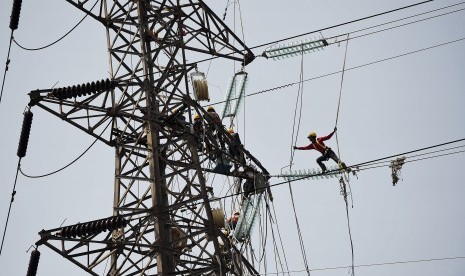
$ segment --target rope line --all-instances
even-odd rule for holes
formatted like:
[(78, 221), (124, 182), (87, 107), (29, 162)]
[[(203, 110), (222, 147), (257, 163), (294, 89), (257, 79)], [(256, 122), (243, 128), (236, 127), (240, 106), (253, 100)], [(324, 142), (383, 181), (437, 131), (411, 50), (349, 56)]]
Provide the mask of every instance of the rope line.
[[(336, 117), (335, 126), (334, 130), (336, 131), (336, 138), (337, 150), (340, 164), (343, 161), (340, 152), (340, 148), (338, 138), (337, 127), (340, 109), (342, 95), (344, 76), (346, 64), (348, 48), (349, 38), (349, 32), (347, 35), (345, 50), (343, 65), (340, 84), (339, 96), (338, 100)], [(343, 179), (345, 176), (344, 172), (342, 172), (340, 181), (344, 194), (343, 193), (345, 203), (347, 219), (347, 223), (350, 242), (351, 250), (351, 265), (352, 263), (351, 271), (351, 275), (353, 276), (355, 275), (354, 266), (354, 250), (352, 237), (351, 232), (348, 207), (347, 193), (345, 183)], [(347, 180), (347, 184), (350, 186), (348, 178)]]
[[(338, 101), (337, 110), (336, 116), (335, 127), (337, 127), (339, 115), (341, 99), (342, 95), (343, 85), (345, 69), (346, 66), (347, 54), (349, 39), (349, 34), (348, 32), (347, 37), (345, 51), (343, 65), (341, 79), (340, 84), (340, 88)], [(337, 134), (336, 132), (336, 136), (337, 138)], [(339, 148), (338, 146), (338, 150), (339, 152)]]
[[(86, 15), (73, 27), (66, 33), (61, 37), (55, 41), (51, 43), (41, 47), (35, 48), (29, 48), (25, 47), (20, 44), (13, 38), (12, 38), (15, 44), (22, 49), (28, 51), (36, 51), (48, 48), (59, 42), (66, 37), (73, 31), (86, 19), (89, 14), (87, 12)], [(97, 0), (94, 4), (89, 11), (89, 13), (92, 11), (99, 1)]]
[[(295, 150), (293, 150), (293, 145), (296, 143), (300, 127), (301, 115), (303, 104), (302, 105), (303, 90), (303, 86), (302, 82), (303, 76), (303, 50), (301, 54), (301, 58), (300, 67), (301, 67), (300, 72), (299, 78), (300, 78), (295, 107), (294, 114), (292, 134), (291, 141), (291, 153), (289, 166), (291, 171), (292, 169), (293, 159)], [(299, 243), (304, 263), (308, 276), (310, 274), (305, 248), (302, 236), (300, 225), (297, 214), (295, 204), (292, 187), (290, 181), (288, 186), (292, 204), (295, 221), (299, 239)], [(299, 117), (297, 125), (297, 131), (295, 131), (296, 124), (297, 111), (298, 107), (300, 101), (300, 106)]]
[[(289, 272), (289, 269), (287, 259), (284, 248), (280, 232), (279, 227), (277, 216), (275, 211), (274, 202), (271, 202), (272, 207), (273, 211), (273, 215), (274, 215), (276, 228), (280, 244), (281, 249), (283, 253), (283, 257), (286, 268)], [(271, 220), (273, 216), (270, 214), (270, 218)], [(274, 238), (274, 231), (273, 233), (273, 240)], [(268, 211), (270, 212), (269, 209)], [(273, 227), (272, 230), (273, 232)], [(281, 265), (282, 267), (282, 264)]]
[(14, 202), (14, 197), (16, 193), (16, 190), (15, 190), (17, 182), (18, 177), (18, 173), (20, 166), (21, 158), (19, 158), (17, 166), (17, 168), (13, 189), (11, 196), (11, 200), (10, 202), (8, 211), (5, 225), (3, 235), (1, 244), (0, 249), (0, 256), (3, 248), (4, 242), (4, 241), (6, 234), (8, 224), (12, 206), (13, 200)]

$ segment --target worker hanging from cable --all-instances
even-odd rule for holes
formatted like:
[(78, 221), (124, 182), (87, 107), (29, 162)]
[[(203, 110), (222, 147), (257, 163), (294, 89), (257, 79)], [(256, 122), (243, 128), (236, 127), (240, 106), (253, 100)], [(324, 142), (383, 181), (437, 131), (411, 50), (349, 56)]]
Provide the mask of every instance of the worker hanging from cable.
[(321, 137), (317, 137), (316, 133), (313, 130), (307, 137), (312, 143), (307, 146), (299, 147), (295, 146), (292, 148), (300, 150), (309, 150), (314, 149), (319, 151), (323, 155), (316, 159), (317, 163), (321, 168), (323, 174), (327, 170), (325, 164), (322, 162), (329, 160), (329, 158), (333, 159), (339, 166), (340, 168), (350, 172), (350, 168), (347, 167), (345, 163), (340, 160), (339, 159), (332, 149), (324, 144), (324, 141), (329, 140), (337, 130), (336, 126), (331, 134)]

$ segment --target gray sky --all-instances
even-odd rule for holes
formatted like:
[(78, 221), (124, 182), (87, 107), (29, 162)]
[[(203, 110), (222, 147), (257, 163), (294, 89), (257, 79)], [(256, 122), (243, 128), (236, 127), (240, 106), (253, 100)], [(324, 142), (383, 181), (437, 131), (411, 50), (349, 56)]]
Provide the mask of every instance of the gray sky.
[[(338, 125), (338, 138), (342, 160), (350, 165), (449, 141), (465, 138), (465, 93), (465, 39), (450, 44), (347, 71), (344, 78)], [(461, 172), (465, 159), (462, 153), (405, 164), (402, 173), (402, 180), (393, 188), (389, 167), (366, 170), (350, 181), (354, 207), (349, 209), (356, 265), (450, 257), (465, 256), (465, 189)], [(65, 171), (46, 178), (30, 179), (20, 175), (0, 264), (2, 275), (25, 275), (30, 254), (24, 252), (39, 239), (39, 230), (57, 227), (66, 219), (65, 225), (110, 216), (112, 211), (114, 165), (114, 150), (98, 142), (83, 158)], [(29, 101), (27, 93), (34, 89), (76, 84), (109, 77), (104, 27), (91, 19), (87, 19), (60, 43), (41, 51), (27, 52), (13, 45), (0, 110), (1, 141), (0, 152), (1, 163), (0, 226), (4, 226), (18, 159), (16, 155), (24, 108)], [(240, 1), (240, 13), (237, 5), (231, 4), (228, 9), (226, 22), (250, 47), (416, 3), (412, 1), (320, 1), (256, 1)], [(427, 4), (322, 32), (326, 38), (350, 33), (352, 37), (453, 11), (457, 12), (416, 23), (350, 40), (347, 53), (346, 69), (452, 41), (465, 38), (463, 4), (433, 13), (358, 33), (354, 31), (459, 3), (455, 1), (434, 1)], [(309, 266), (313, 269), (351, 265), (351, 256), (345, 207), (337, 179), (309, 180), (293, 182), (292, 187)], [(273, 175), (290, 161), (293, 122), (298, 86), (294, 86), (248, 97), (238, 119), (239, 132), (245, 145)], [(78, 156), (94, 139), (38, 108), (33, 108), (34, 117), (27, 155), (22, 161), (22, 170), (33, 175), (47, 173), (63, 166)], [(300, 56), (278, 61), (258, 58), (246, 68), (250, 78), (247, 94), (298, 81), (302, 68), (304, 80), (341, 70), (344, 59), (345, 43), (303, 56), (303, 68)], [(64, 1), (52, 0), (44, 2), (23, 1), (18, 30), (13, 35), (21, 45), (32, 48), (46, 45), (64, 34), (82, 18), (83, 14)], [(322, 135), (330, 134), (335, 124), (341, 73), (304, 82), (301, 118), (297, 145), (307, 145), (307, 133), (313, 130)], [(294, 271), (304, 270), (287, 183), (273, 188), (277, 218), (289, 270)], [(355, 275), (464, 275), (465, 259), (355, 268)], [(199, 65), (199, 70), (207, 72), (212, 102), (222, 101), (229, 80), (241, 65), (217, 59), (213, 62)], [(38, 275), (83, 275), (83, 271), (50, 250), (42, 247)], [(0, 14), (0, 47), (2, 70), (6, 59), (10, 31), (8, 27), (12, 1), (4, 1)], [(316, 151), (296, 151), (294, 161), (294, 169), (318, 168), (315, 160), (319, 155)], [(266, 237), (268, 273), (276, 272), (270, 229)], [(206, 1), (221, 18), (227, 1)], [(347, 275), (347, 269), (315, 271), (311, 275)], [(257, 254), (260, 250), (260, 227), (256, 226), (252, 240)], [(334, 136), (327, 144), (336, 150), (336, 140)], [(220, 187), (226, 179), (218, 178), (213, 186)], [(321, 36), (315, 33), (292, 41)], [(271, 178), (271, 184), (282, 182), (281, 178)], [(253, 49), (257, 56), (264, 48)], [(291, 275), (306, 275), (304, 271)]]

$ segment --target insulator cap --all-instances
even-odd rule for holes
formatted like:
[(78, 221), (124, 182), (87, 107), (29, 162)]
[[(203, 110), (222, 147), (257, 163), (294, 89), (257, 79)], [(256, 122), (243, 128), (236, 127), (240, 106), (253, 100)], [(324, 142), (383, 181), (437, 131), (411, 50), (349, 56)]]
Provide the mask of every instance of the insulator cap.
[(29, 110), (27, 110), (24, 114), (23, 122), (20, 136), (19, 145), (17, 151), (17, 156), (21, 158), (25, 156), (28, 144), (32, 122), (33, 117), (33, 113)]
[(40, 253), (37, 249), (31, 252), (31, 256), (27, 272), (26, 276), (36, 276), (38, 265), (40, 257)]
[(22, 0), (14, 0), (13, 2), (12, 13), (10, 19), (10, 24), (9, 26), (11, 30), (16, 30), (18, 27), (19, 20), (22, 2)]

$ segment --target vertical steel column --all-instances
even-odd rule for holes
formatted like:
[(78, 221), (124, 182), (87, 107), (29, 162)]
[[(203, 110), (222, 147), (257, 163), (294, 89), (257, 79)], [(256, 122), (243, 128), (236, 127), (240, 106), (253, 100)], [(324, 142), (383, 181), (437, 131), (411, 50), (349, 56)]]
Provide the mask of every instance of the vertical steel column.
[(157, 270), (159, 275), (165, 275), (174, 272), (174, 266), (172, 254), (169, 250), (164, 250), (164, 248), (170, 245), (172, 239), (170, 229), (167, 194), (162, 187), (167, 187), (161, 177), (162, 173), (160, 163), (160, 145), (158, 137), (158, 127), (154, 122), (155, 117), (159, 114), (159, 105), (155, 95), (159, 92), (154, 90), (154, 82), (153, 69), (154, 65), (152, 59), (150, 42), (146, 40), (148, 32), (147, 13), (148, 0), (140, 0), (137, 7), (139, 20), (139, 30), (142, 60), (142, 67), (145, 78), (145, 82), (142, 88), (146, 96), (147, 118), (146, 124), (147, 138), (147, 145), (152, 198), (152, 210), (154, 217), (154, 221), (155, 239), (158, 243), (161, 249), (157, 256)]

